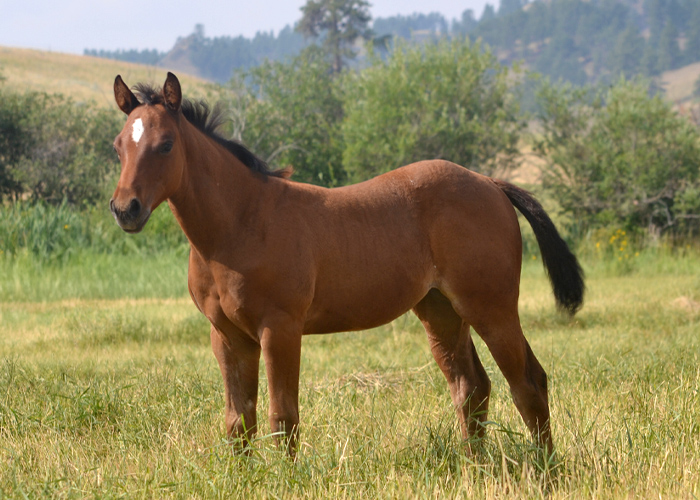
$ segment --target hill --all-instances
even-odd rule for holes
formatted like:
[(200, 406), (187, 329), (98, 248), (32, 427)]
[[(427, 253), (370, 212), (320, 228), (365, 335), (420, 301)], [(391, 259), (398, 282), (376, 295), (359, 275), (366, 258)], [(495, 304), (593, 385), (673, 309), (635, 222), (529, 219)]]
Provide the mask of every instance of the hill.
[(665, 72), (661, 76), (661, 87), (665, 90), (667, 99), (675, 103), (683, 103), (691, 99), (695, 83), (700, 77), (700, 61), (678, 69)]
[[(164, 81), (167, 69), (163, 68), (94, 57), (16, 48), (0, 47), (0, 73), (5, 79), (1, 85), (10, 90), (17, 91), (27, 90), (51, 93), (58, 93), (68, 96), (79, 102), (94, 102), (100, 106), (110, 107), (114, 105), (113, 84), (116, 75), (121, 74), (124, 80), (131, 85), (141, 81), (159, 83)], [(177, 72), (188, 97), (207, 97), (214, 93), (215, 85), (203, 79)]]

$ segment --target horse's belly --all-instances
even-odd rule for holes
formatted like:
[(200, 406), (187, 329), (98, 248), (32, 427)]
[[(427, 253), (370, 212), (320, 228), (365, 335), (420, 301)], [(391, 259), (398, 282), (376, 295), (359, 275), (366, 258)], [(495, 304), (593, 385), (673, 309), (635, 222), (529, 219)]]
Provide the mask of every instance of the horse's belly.
[(362, 330), (376, 327), (387, 323), (403, 314), (417, 304), (429, 290), (429, 286), (425, 283), (411, 282), (407, 280), (399, 280), (373, 289), (356, 290), (338, 289), (331, 295), (325, 296), (322, 292), (317, 294), (307, 314), (304, 330), (304, 334), (323, 333)]

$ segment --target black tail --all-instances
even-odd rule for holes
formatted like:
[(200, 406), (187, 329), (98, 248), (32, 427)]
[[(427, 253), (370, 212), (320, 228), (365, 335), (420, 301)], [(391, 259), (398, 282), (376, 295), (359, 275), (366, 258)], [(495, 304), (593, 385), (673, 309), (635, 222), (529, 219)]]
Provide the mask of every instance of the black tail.
[(584, 281), (584, 274), (575, 255), (571, 252), (566, 242), (562, 239), (552, 221), (538, 201), (527, 191), (504, 181), (494, 179), (495, 184), (504, 192), (514, 206), (523, 214), (530, 224), (536, 237), (542, 256), (545, 269), (552, 285), (556, 302), (558, 307), (573, 316), (581, 308), (585, 288)]

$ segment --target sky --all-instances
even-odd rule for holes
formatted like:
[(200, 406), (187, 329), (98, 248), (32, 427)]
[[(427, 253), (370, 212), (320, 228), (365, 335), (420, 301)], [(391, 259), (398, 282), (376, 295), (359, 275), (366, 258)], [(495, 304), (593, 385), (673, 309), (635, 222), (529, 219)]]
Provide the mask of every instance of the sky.
[[(301, 17), (300, 8), (307, 0), (251, 0), (247, 1), (203, 0), (190, 1), (173, 0), (0, 0), (0, 46), (31, 48), (50, 51), (82, 54), (85, 48), (110, 50), (125, 49), (146, 49), (169, 50), (179, 37), (193, 33), (195, 24), (204, 24), (206, 36), (238, 36), (253, 37), (258, 30), (277, 33), (288, 24), (292, 25)], [(476, 19), (480, 17), (487, 2), (497, 7), (497, 0), (370, 0), (372, 18), (402, 14), (438, 12), (450, 20), (461, 17), (463, 10), (473, 9)]]

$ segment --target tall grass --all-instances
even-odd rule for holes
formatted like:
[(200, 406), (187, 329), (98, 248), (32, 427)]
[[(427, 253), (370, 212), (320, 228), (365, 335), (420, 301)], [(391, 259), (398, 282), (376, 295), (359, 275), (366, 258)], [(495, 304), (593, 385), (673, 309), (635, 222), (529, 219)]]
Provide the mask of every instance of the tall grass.
[(186, 251), (187, 245), (185, 238), (167, 207), (161, 207), (155, 211), (143, 232), (133, 237), (127, 237), (113, 219), (106, 204), (102, 207), (94, 207), (80, 211), (73, 207), (64, 203), (55, 207), (42, 203), (16, 203), (0, 207), (0, 255), (7, 257), (15, 257), (24, 254), (29, 254), (33, 260), (40, 262), (61, 262), (82, 251), (105, 254), (151, 254), (163, 251)]
[(55, 207), (42, 204), (16, 204), (3, 207), (0, 219), (0, 301), (47, 301), (71, 298), (173, 297), (186, 295), (186, 266), (188, 247), (186, 239), (167, 207), (157, 208), (143, 232), (136, 235), (127, 235), (117, 225), (105, 206), (79, 212), (65, 204)]

